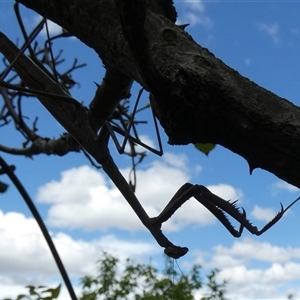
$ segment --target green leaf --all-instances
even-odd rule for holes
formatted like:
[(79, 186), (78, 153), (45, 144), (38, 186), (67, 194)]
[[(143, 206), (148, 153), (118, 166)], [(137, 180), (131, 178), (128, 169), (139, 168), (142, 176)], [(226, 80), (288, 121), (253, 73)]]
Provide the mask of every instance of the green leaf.
[(61, 284), (59, 284), (56, 288), (52, 289), (52, 298), (54, 299), (58, 298), (59, 294), (60, 294)]
[(214, 149), (216, 145), (214, 144), (208, 143), (202, 144), (204, 143), (198, 143), (194, 144), (195, 148), (197, 149), (206, 155), (207, 155)]
[(25, 287), (29, 289), (29, 293), (32, 297), (32, 295), (40, 296), (36, 291), (36, 287), (31, 285), (29, 285)]
[[(54, 299), (58, 298), (60, 292), (61, 284), (60, 284), (55, 288), (48, 288), (42, 291), (42, 293), (51, 293), (50, 299)], [(47, 297), (43, 298), (41, 299), (44, 299), (49, 298)]]

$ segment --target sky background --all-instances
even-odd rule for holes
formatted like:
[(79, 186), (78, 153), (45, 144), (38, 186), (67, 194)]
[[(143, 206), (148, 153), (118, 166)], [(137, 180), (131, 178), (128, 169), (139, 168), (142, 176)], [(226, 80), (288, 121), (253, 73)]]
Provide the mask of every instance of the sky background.
[[(16, 173), (34, 200), (47, 225), (68, 272), (78, 290), (78, 278), (93, 272), (102, 250), (110, 252), (122, 259), (130, 257), (137, 262), (149, 262), (150, 257), (155, 267), (161, 268), (163, 261), (163, 252), (104, 173), (93, 168), (82, 154), (71, 153), (64, 157), (39, 155), (31, 159), (1, 153), (8, 163), (17, 166)], [(299, 106), (300, 50), (300, 1), (174, 1), (178, 14), (178, 24), (189, 23), (188, 32), (198, 44), (207, 48), (225, 63), (261, 86)], [(228, 281), (228, 296), (232, 299), (286, 299), (287, 294), (292, 293), (300, 300), (300, 239), (297, 232), (300, 227), (300, 203), (292, 207), (279, 223), (261, 236), (253, 236), (245, 230), (242, 237), (238, 239), (232, 237), (216, 218), (192, 198), (164, 225), (163, 230), (172, 242), (190, 249), (187, 255), (177, 261), (185, 274), (195, 262), (202, 265), (204, 274), (213, 268), (221, 269), (219, 279)], [(207, 157), (196, 150), (193, 146), (170, 146), (161, 128), (165, 155), (161, 158), (150, 153), (137, 170), (137, 195), (149, 215), (154, 216), (160, 211), (181, 185), (187, 182), (204, 185), (224, 199), (239, 200), (238, 204), (246, 210), (248, 218), (260, 228), (274, 216), (280, 208), (280, 201), (286, 206), (300, 195), (299, 190), (264, 170), (256, 169), (250, 176), (248, 164), (243, 158), (218, 145)], [(16, 295), (24, 291), (24, 286), (30, 284), (48, 284), (53, 286), (62, 280), (38, 227), (14, 186), (10, 184), (9, 190), (1, 195), (0, 208), (0, 298)], [(95, 82), (100, 83), (103, 76), (103, 66), (95, 52), (73, 37), (54, 44), (54, 51), (64, 50), (66, 61), (61, 68), (65, 70), (70, 67), (75, 57), (82, 63), (87, 63), (87, 67), (74, 72), (72, 77), (81, 84), (71, 90), (73, 98), (88, 105), (95, 92)], [(45, 137), (58, 137), (64, 130), (35, 99), (29, 99), (23, 102), (23, 113), (31, 119), (38, 115), (39, 134)], [(13, 9), (13, 1), (0, 1), (0, 29), (12, 40), (22, 45), (22, 38)], [(0, 130), (0, 143), (7, 146), (21, 148), (24, 141), (12, 124)], [(112, 145), (111, 151), (124, 176), (128, 178), (131, 163), (128, 157), (117, 154)], [(145, 141), (155, 145), (154, 125), (150, 124), (140, 126), (139, 131)], [(40, 17), (26, 9), (22, 9), (25, 24), (30, 31), (37, 23)], [(131, 101), (135, 100), (139, 87), (134, 86)], [(56, 34), (60, 29), (51, 24), (51, 33)], [(68, 299), (67, 291), (63, 289), (61, 299)], [(1, 181), (10, 183), (6, 176), (1, 176)], [(45, 38), (42, 32), (39, 41)], [(147, 102), (146, 94), (142, 101)]]

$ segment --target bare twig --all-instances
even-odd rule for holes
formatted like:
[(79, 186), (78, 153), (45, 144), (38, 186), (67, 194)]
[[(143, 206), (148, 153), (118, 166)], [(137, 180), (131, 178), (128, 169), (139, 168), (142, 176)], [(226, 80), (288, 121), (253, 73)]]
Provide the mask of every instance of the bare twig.
[(0, 155), (0, 165), (3, 171), (6, 173), (17, 189), (26, 203), (31, 212), (38, 224), (53, 256), (59, 270), (67, 288), (69, 293), (72, 300), (77, 300), (77, 298), (67, 273), (62, 262), (54, 244), (50, 235), (41, 217), (32, 200), (24, 187), (18, 178), (14, 173), (11, 167), (6, 163), (4, 159)]

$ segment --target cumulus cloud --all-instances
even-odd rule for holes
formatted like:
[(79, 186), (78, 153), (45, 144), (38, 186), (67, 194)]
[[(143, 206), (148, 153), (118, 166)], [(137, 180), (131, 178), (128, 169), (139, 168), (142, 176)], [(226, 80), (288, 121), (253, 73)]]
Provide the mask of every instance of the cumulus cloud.
[(272, 187), (272, 192), (275, 194), (279, 191), (281, 190), (291, 192), (295, 192), (299, 191), (299, 188), (292, 185), (284, 181), (279, 181), (275, 183), (274, 183)]
[[(81, 166), (83, 167), (71, 169), (62, 173), (61, 180), (51, 182), (40, 188), (37, 197), (40, 202), (51, 204), (48, 215), (48, 221), (52, 226), (56, 226), (74, 228), (83, 228), (89, 230), (99, 229), (104, 230), (114, 227), (127, 230), (145, 230), (143, 226), (117, 188), (108, 181), (102, 172), (97, 171), (88, 166)], [(137, 171), (138, 182), (137, 187), (136, 194), (151, 217), (157, 215), (163, 207), (173, 195), (178, 187), (185, 182), (189, 180), (189, 176), (183, 166), (185, 158), (179, 156), (175, 158), (167, 154), (162, 162), (155, 161), (146, 169)], [(128, 177), (129, 169), (120, 170), (126, 176)]]
[(198, 1), (193, 1), (185, 0), (186, 5), (190, 6), (188, 7), (196, 11), (200, 12), (204, 12), (205, 8), (203, 3), (202, 0)]
[[(281, 299), (285, 298), (279, 291), (278, 287), (293, 281), (300, 280), (300, 248), (275, 246), (267, 242), (261, 242), (247, 237), (228, 246), (219, 245), (213, 248), (211, 252), (199, 251), (196, 263), (200, 262), (204, 268), (213, 268), (217, 266), (221, 271), (218, 278), (222, 280), (229, 280), (227, 289), (230, 293), (230, 298), (245, 299)], [(1, 281), (0, 298), (7, 296), (14, 296), (25, 291), (23, 287), (29, 284), (47, 284), (53, 286), (57, 285), (58, 272), (47, 246), (34, 220), (18, 213), (4, 213), (0, 210), (0, 275)], [(137, 240), (133, 241), (127, 241), (111, 234), (107, 234), (90, 241), (86, 241), (74, 238), (65, 233), (59, 232), (51, 235), (70, 276), (74, 279), (95, 272), (95, 263), (101, 254), (102, 249), (117, 256), (121, 261), (128, 257), (141, 260), (162, 252), (154, 241), (149, 243)], [(68, 299), (67, 292), (63, 288), (61, 299)], [(300, 290), (293, 288), (294, 293)]]
[(241, 201), (242, 196), (243, 198), (243, 192), (239, 189), (237, 189), (232, 186), (228, 184), (219, 184), (217, 185), (208, 185), (207, 188), (213, 193), (222, 198), (226, 200), (234, 201), (239, 200), (239, 204)]
[[(1, 281), (0, 298), (11, 295), (12, 296), (25, 291), (24, 286), (32, 284), (35, 285), (53, 284), (53, 280), (59, 276), (58, 270), (56, 266), (44, 239), (34, 219), (26, 217), (19, 213), (4, 213), (0, 210), (0, 275)], [(73, 278), (80, 277), (94, 272), (96, 262), (100, 257), (102, 250), (112, 253), (124, 261), (127, 257), (138, 258), (148, 257), (157, 253), (161, 249), (154, 243), (149, 243), (137, 240), (133, 241), (128, 241), (118, 238), (114, 235), (104, 235), (91, 241), (84, 241), (79, 239), (75, 239), (64, 233), (60, 232), (52, 235), (53, 240), (69, 275)]]
[(266, 34), (272, 38), (274, 44), (275, 44), (279, 43), (279, 39), (280, 40), (278, 35), (279, 29), (279, 24), (276, 22), (272, 24), (268, 24), (261, 22), (262, 23), (258, 23), (257, 26), (258, 29)]
[[(282, 295), (278, 287), (293, 281), (299, 281), (300, 277), (300, 248), (290, 247), (280, 247), (267, 242), (260, 242), (250, 238), (245, 238), (235, 242), (231, 246), (227, 247), (221, 245), (214, 247), (211, 253), (200, 252), (195, 255), (198, 256), (196, 261), (209, 268), (217, 266), (221, 271), (218, 278), (221, 280), (228, 280), (228, 288), (231, 298), (244, 299), (281, 299), (286, 298), (286, 295)], [(206, 257), (205, 261), (202, 257)]]
[[(216, 255), (230, 255), (237, 258), (241, 262), (245, 263), (251, 259), (254, 259), (262, 262), (279, 263), (286, 263), (293, 259), (300, 259), (300, 248), (286, 247), (287, 248), (275, 246), (267, 242), (259, 242), (253, 239), (245, 238), (241, 241), (234, 242), (231, 248), (228, 248), (220, 245), (214, 248)], [(256, 250), (259, 249), (259, 251)]]
[(263, 208), (256, 205), (255, 206), (252, 212), (251, 213), (252, 216), (258, 220), (265, 221), (263, 222), (268, 222), (274, 218), (278, 212), (271, 208)]
[[(86, 230), (106, 230), (110, 228), (117, 228), (130, 231), (145, 230), (143, 225), (115, 186), (111, 184), (101, 171), (97, 171), (88, 166), (83, 166), (62, 172), (60, 181), (51, 181), (39, 189), (37, 198), (39, 202), (50, 204), (48, 215), (48, 225), (67, 228), (82, 228)], [(161, 160), (157, 160), (137, 171), (138, 180), (136, 194), (149, 216), (153, 217), (159, 214), (181, 185), (190, 180), (190, 173), (187, 168), (189, 160), (183, 155), (177, 155), (170, 153), (166, 153)], [(214, 216), (194, 199), (190, 199), (163, 225), (164, 231), (176, 231), (193, 224), (200, 226), (212, 224), (216, 221)], [(208, 187), (212, 192), (227, 200), (231, 199), (235, 200), (242, 196), (241, 192), (226, 184), (221, 184)], [(120, 171), (127, 177), (130, 170), (124, 169)], [(199, 167), (193, 166), (194, 170), (199, 171)]]
[(182, 24), (189, 23), (191, 26), (200, 25), (206, 28), (210, 28), (213, 27), (213, 23), (209, 16), (208, 17), (205, 13), (205, 7), (203, 1), (193, 1), (185, 0), (183, 10), (177, 21), (178, 24)]
[(219, 277), (220, 280), (229, 280), (228, 289), (234, 291), (235, 296), (239, 299), (286, 299), (286, 295), (282, 293), (279, 287), (293, 280), (298, 282), (300, 278), (300, 263), (289, 263), (281, 265), (282, 264), (273, 263), (267, 269), (252, 268), (248, 268), (245, 266), (241, 265), (234, 267), (224, 269), (220, 272)]
[[(97, 171), (89, 166), (83, 166), (76, 168), (72, 168), (61, 173), (61, 179), (50, 181), (39, 189), (37, 195), (37, 202), (48, 205), (48, 225), (58, 228), (79, 228), (87, 230), (105, 230), (112, 228), (124, 229), (129, 231), (140, 230), (145, 230), (143, 226), (122, 196), (101, 170)], [(0, 211), (0, 273), (1, 281), (6, 286), (0, 292), (0, 297), (9, 296), (6, 292), (10, 288), (16, 293), (17, 291), (24, 292), (22, 287), (29, 284), (47, 284), (51, 281), (57, 282), (58, 272), (47, 246), (34, 220), (19, 213), (9, 213), (5, 214)], [(69, 274), (74, 279), (90, 273), (93, 269), (102, 249), (114, 254), (123, 259), (130, 257), (149, 257), (162, 252), (154, 240), (149, 243), (137, 240), (133, 241), (127, 241), (110, 234), (106, 231), (104, 235), (91, 241), (82, 240), (61, 232), (52, 233), (52, 237)], [(141, 166), (137, 173), (138, 182), (136, 194), (151, 217), (157, 215), (167, 203), (182, 184), (191, 180), (190, 175), (201, 170), (201, 166), (195, 165), (189, 166), (189, 162), (186, 156), (166, 153), (163, 158)], [(190, 225), (205, 226), (216, 222), (216, 218), (194, 199), (188, 201), (176, 212), (163, 228), (164, 231), (177, 231)], [(226, 200), (236, 200), (242, 196), (242, 192), (227, 184), (209, 185), (210, 190)], [(126, 178), (128, 175), (129, 169), (120, 170)]]

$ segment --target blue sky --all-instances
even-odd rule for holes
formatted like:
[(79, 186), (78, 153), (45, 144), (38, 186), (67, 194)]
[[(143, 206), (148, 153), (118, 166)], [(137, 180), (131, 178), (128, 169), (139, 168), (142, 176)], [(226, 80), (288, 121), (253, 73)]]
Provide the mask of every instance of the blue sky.
[[(17, 174), (32, 196), (48, 227), (69, 273), (76, 284), (78, 278), (94, 270), (95, 263), (103, 250), (111, 251), (122, 259), (130, 257), (139, 262), (148, 262), (150, 257), (157, 268), (162, 264), (163, 251), (143, 227), (126, 202), (102, 172), (92, 168), (82, 154), (70, 154), (64, 157), (37, 156), (32, 159), (3, 154), (8, 163), (17, 166)], [(300, 21), (299, 17), (300, 1), (174, 1), (178, 12), (178, 23), (191, 23), (187, 30), (200, 45), (207, 48), (232, 68), (267, 89), (299, 105), (300, 51)], [(240, 239), (233, 238), (219, 222), (196, 201), (191, 199), (163, 227), (165, 234), (176, 244), (189, 247), (189, 253), (177, 262), (185, 273), (193, 263), (200, 263), (206, 271), (216, 267), (221, 270), (220, 279), (227, 279), (230, 299), (284, 299), (289, 292), (300, 298), (300, 241), (297, 235), (299, 225), (300, 203), (295, 205), (278, 224), (260, 237), (253, 236), (246, 231)], [(281, 201), (285, 207), (299, 196), (299, 190), (265, 171), (256, 169), (250, 176), (247, 161), (228, 150), (219, 146), (207, 157), (195, 150), (193, 146), (170, 146), (162, 129), (165, 155), (161, 158), (150, 153), (138, 170), (137, 195), (150, 216), (155, 216), (183, 183), (189, 182), (205, 185), (213, 192), (225, 199), (239, 200), (239, 205), (245, 208), (251, 221), (260, 228), (278, 212)], [(8, 191), (1, 196), (0, 217), (0, 297), (16, 295), (27, 284), (54, 284), (61, 280), (57, 270), (38, 228), (12, 184)], [(87, 67), (74, 72), (73, 77), (81, 85), (72, 89), (72, 96), (88, 105), (95, 91), (95, 82), (101, 82), (103, 75), (102, 64), (94, 51), (73, 38), (55, 44), (55, 51), (63, 48), (66, 59), (65, 70), (71, 65), (73, 57), (78, 57), (79, 61), (87, 63)], [(32, 119), (38, 114), (39, 134), (46, 137), (56, 137), (63, 132), (62, 128), (36, 100), (30, 99), (23, 106), (24, 113)], [(11, 1), (0, 1), (0, 29), (14, 41), (21, 36), (14, 14)], [(1, 128), (1, 144), (13, 147), (21, 147), (22, 137), (14, 132), (14, 127)], [(112, 145), (112, 152), (125, 177), (129, 177), (130, 162), (128, 158), (115, 153)], [(141, 126), (140, 131), (146, 142), (155, 143), (154, 127), (150, 124)], [(23, 8), (25, 24), (32, 29), (39, 17)], [(138, 85), (132, 91), (132, 101), (137, 96)], [(53, 33), (60, 28), (50, 25)], [(61, 299), (68, 299), (65, 289)], [(2, 181), (9, 182), (7, 177), (1, 176)], [(143, 101), (147, 101), (146, 94)]]

